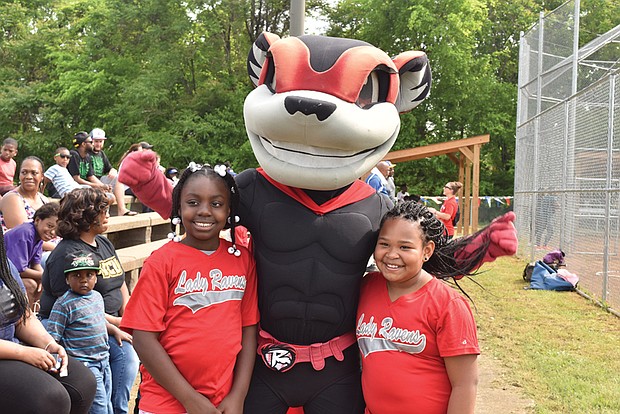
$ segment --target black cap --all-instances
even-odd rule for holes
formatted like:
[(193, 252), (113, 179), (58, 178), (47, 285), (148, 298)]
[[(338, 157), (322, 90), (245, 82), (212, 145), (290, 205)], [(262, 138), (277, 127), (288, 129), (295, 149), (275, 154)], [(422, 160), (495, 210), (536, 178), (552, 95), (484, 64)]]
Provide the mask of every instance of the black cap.
[(140, 142), (140, 146), (144, 149), (152, 149), (153, 147), (154, 146), (145, 141), (142, 142)]
[(79, 131), (81, 132), (78, 132), (74, 135), (72, 143), (75, 148), (79, 147), (86, 139), (90, 138), (90, 134), (89, 133), (84, 131)]
[(91, 253), (79, 252), (77, 253), (68, 255), (65, 259), (65, 268), (64, 272), (65, 274), (73, 271), (84, 270), (86, 269), (99, 271), (100, 270), (98, 258)]

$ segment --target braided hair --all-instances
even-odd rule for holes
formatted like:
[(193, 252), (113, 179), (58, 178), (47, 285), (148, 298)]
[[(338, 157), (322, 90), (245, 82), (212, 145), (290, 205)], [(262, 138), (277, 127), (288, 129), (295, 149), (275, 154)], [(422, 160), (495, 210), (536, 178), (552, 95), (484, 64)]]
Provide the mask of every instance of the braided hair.
[(17, 314), (21, 315), (20, 322), (24, 323), (29, 316), (30, 310), (28, 303), (28, 299), (26, 295), (22, 290), (16, 279), (14, 278), (9, 269), (4, 240), (4, 236), (0, 234), (0, 279), (2, 282), (15, 298), (15, 301)]
[(470, 244), (474, 238), (479, 235), (481, 231), (470, 236), (449, 240), (443, 224), (439, 219), (422, 204), (411, 201), (406, 201), (398, 204), (384, 215), (381, 222), (381, 228), (386, 221), (399, 218), (418, 223), (423, 237), (424, 244), (433, 241), (435, 245), (435, 249), (429, 260), (423, 264), (423, 269), (440, 279), (452, 278), (459, 279), (464, 275), (472, 275), (478, 267), (488, 250), (489, 240), (483, 237), (483, 241), (469, 257), (463, 258), (457, 256), (466, 245)]
[(200, 175), (211, 178), (216, 177), (224, 181), (230, 195), (229, 216), (226, 224), (224, 228), (231, 230), (231, 240), (233, 245), (228, 252), (237, 256), (241, 253), (236, 247), (235, 232), (235, 228), (236, 224), (239, 219), (236, 213), (239, 208), (240, 197), (238, 188), (232, 175), (228, 173), (225, 165), (217, 165), (214, 167), (208, 164), (201, 165), (191, 162), (189, 166), (183, 172), (176, 185), (173, 190), (172, 198), (171, 221), (172, 233), (168, 234), (175, 240), (178, 240), (175, 233), (176, 225), (180, 224), (181, 208), (180, 204), (182, 190), (186, 182), (193, 177)]

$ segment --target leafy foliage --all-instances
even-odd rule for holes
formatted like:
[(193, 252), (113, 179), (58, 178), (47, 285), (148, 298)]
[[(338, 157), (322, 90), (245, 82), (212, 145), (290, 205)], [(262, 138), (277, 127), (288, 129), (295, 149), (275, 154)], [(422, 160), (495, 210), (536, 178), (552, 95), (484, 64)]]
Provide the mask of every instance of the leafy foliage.
[[(52, 151), (59, 145), (67, 146), (74, 132), (100, 127), (108, 134), (106, 153), (115, 162), (131, 143), (147, 140), (156, 146), (164, 165), (184, 166), (191, 159), (207, 162), (231, 161), (236, 170), (257, 166), (243, 126), (243, 99), (251, 89), (246, 73), (246, 56), (254, 39), (265, 29), (284, 37), (289, 31), (289, 0), (189, 0), (182, 2), (155, 0), (33, 0), (26, 2), (11, 0), (0, 3), (0, 137), (12, 136), (20, 141), (20, 157), (33, 154), (50, 163)], [(520, 32), (536, 22), (539, 11), (556, 8), (561, 1), (523, 0), (508, 2), (497, 0), (341, 0), (334, 6), (326, 0), (306, 0), (306, 12), (326, 14), (331, 23), (328, 34), (366, 40), (393, 55), (409, 49), (424, 49), (431, 59), (434, 81), (431, 97), (416, 110), (402, 116), (402, 128), (395, 150), (487, 133), (491, 134), (491, 143), (482, 148), (481, 194), (512, 194), (518, 41)], [(444, 182), (454, 179), (456, 168), (445, 156), (397, 166), (397, 183), (407, 182), (413, 192), (429, 194), (440, 190)], [(588, 41), (617, 24), (618, 4), (612, 0), (582, 0), (583, 42)]]

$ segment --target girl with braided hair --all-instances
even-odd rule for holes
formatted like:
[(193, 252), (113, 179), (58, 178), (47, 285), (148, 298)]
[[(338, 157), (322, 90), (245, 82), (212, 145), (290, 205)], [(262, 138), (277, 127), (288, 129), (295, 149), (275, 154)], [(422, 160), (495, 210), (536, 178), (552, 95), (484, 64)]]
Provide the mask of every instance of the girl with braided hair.
[[(121, 327), (132, 334), (135, 348), (142, 362), (139, 410), (143, 413), (165, 412), (170, 413), (242, 413), (244, 400), (248, 389), (256, 355), (256, 327), (259, 318), (257, 304), (255, 262), (250, 252), (235, 242), (235, 226), (239, 195), (235, 182), (224, 166), (204, 166), (191, 163), (181, 176), (173, 192), (171, 215), (173, 226), (180, 224), (186, 230), (183, 238), (171, 233), (172, 241), (156, 251), (146, 260), (122, 320)], [(219, 238), (220, 230), (231, 227), (231, 242)]]
[[(356, 335), (362, 358), (362, 384), (367, 413), (378, 414), (420, 413), (431, 414), (473, 414), (478, 380), (477, 356), (480, 352), (477, 339), (476, 327), (470, 307), (464, 297), (440, 279), (459, 278), (474, 271), (488, 248), (488, 242), (482, 243), (468, 260), (453, 259), (474, 236), (448, 241), (444, 226), (425, 205), (412, 202), (405, 202), (396, 206), (383, 216), (374, 255), (379, 272), (370, 273), (363, 279), (357, 315)], [(394, 386), (396, 382), (407, 386)]]

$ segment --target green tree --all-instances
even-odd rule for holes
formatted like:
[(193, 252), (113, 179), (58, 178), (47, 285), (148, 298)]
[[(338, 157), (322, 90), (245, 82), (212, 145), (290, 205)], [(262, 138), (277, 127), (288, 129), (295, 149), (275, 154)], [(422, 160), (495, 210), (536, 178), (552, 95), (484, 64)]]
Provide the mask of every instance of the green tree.
[[(190, 160), (214, 162), (230, 160), (238, 171), (256, 165), (243, 124), (243, 100), (251, 89), (246, 72), (246, 57), (253, 41), (264, 29), (284, 37), (288, 33), (289, 0), (189, 0), (182, 2), (155, 0), (32, 0), (28, 2), (10, 0), (0, 3), (0, 133), (20, 140), (20, 157), (34, 153), (50, 164), (52, 151), (59, 145), (68, 145), (74, 132), (102, 126), (109, 136), (107, 151), (113, 161), (118, 159), (131, 143), (146, 140), (156, 145), (165, 165), (183, 166)], [(306, 0), (307, 12), (325, 12), (332, 22), (329, 34), (366, 40), (393, 55), (409, 49), (425, 50), (431, 60), (434, 82), (430, 98), (417, 109), (402, 116), (402, 128), (395, 150), (486, 133), (491, 134), (491, 143), (482, 147), (482, 193), (512, 193), (519, 32), (537, 22), (539, 12), (558, 7), (562, 1), (519, 0), (511, 3), (498, 0), (343, 0), (330, 9), (326, 0)], [(446, 157), (403, 164), (398, 168), (397, 181), (408, 182), (419, 194), (439, 191), (444, 181), (454, 179), (456, 168)], [(582, 0), (582, 44), (618, 24), (619, 6), (616, 0)], [(617, 57), (617, 44), (601, 54)]]
[[(448, 0), (439, 2), (427, 0), (343, 0), (329, 12), (332, 23), (329, 31), (330, 35), (356, 38), (367, 41), (394, 55), (405, 50), (424, 50), (429, 57), (433, 74), (433, 84), (430, 97), (411, 113), (402, 115), (401, 131), (394, 149), (408, 148), (488, 133), (491, 137), (490, 143), (482, 147), (481, 162), (481, 194), (513, 194), (519, 38), (521, 31), (525, 31), (538, 21), (539, 13), (551, 11), (561, 5), (562, 1), (521, 0), (514, 2), (495, 0)], [(413, 192), (431, 194), (439, 192), (445, 182), (455, 179), (456, 167), (446, 156), (406, 163), (397, 168), (396, 182), (408, 183)], [(620, 21), (619, 4), (613, 0), (583, 0), (581, 4), (581, 44), (614, 27)], [(617, 56), (618, 45), (613, 45), (606, 53)]]

